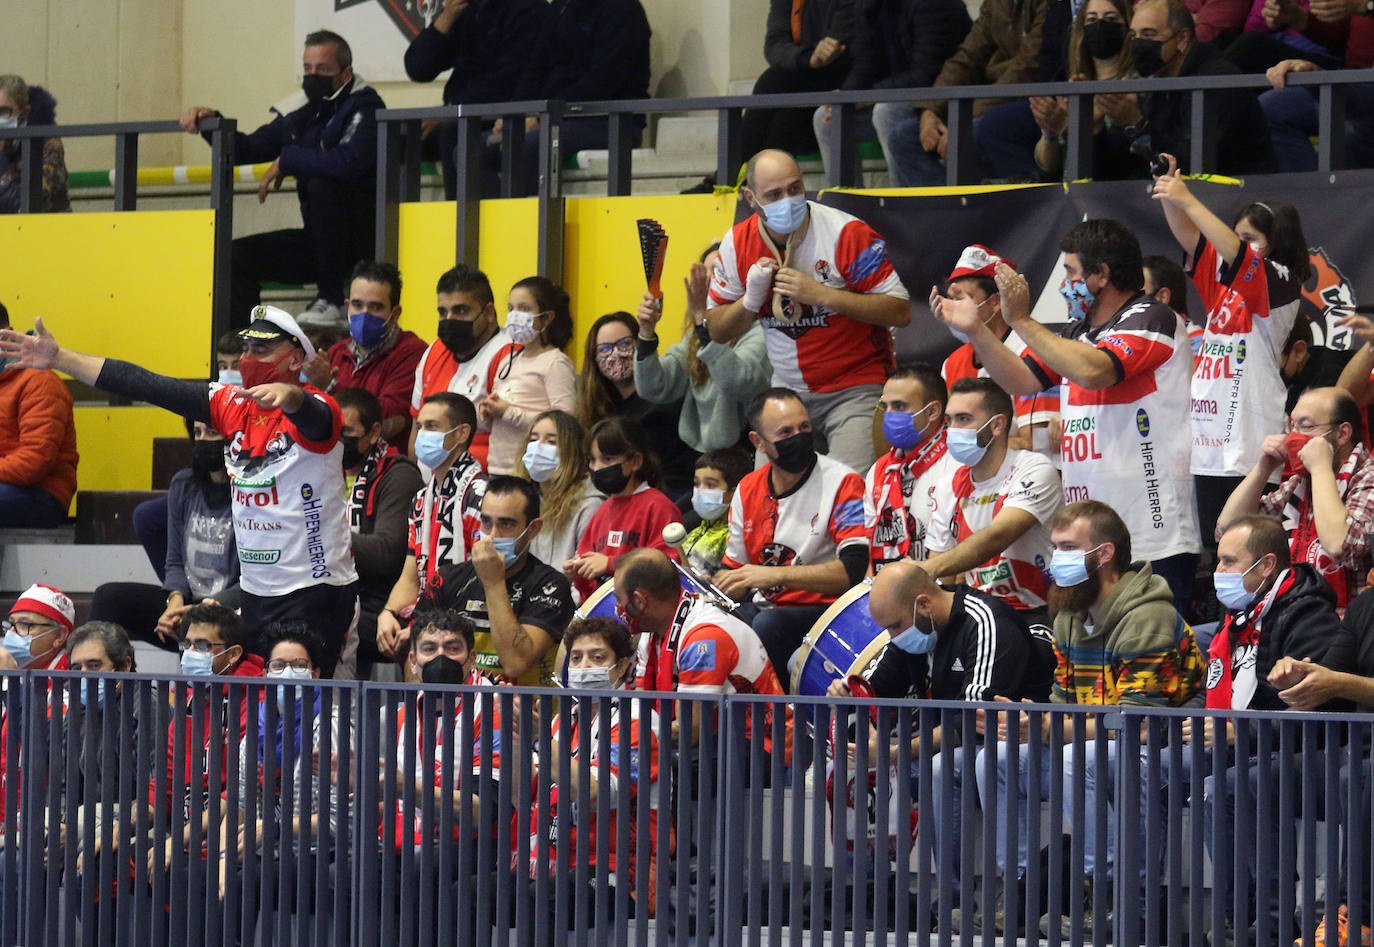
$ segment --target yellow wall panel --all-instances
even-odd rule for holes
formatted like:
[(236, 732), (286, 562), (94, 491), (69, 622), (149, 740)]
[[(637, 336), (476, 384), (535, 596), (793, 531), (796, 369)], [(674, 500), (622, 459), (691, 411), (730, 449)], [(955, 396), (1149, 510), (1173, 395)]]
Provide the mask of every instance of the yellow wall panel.
[(0, 290), (16, 327), (27, 330), (38, 315), (62, 345), (79, 351), (136, 361), (153, 370), (178, 377), (203, 378), (210, 376), (210, 355), (214, 217), (210, 210), (6, 216), (0, 219)]
[(158, 437), (185, 437), (185, 426), (180, 417), (162, 409), (149, 406), (110, 407), (77, 405), (74, 409), (79, 456), (78, 469), (78, 490), (151, 490), (153, 438)]

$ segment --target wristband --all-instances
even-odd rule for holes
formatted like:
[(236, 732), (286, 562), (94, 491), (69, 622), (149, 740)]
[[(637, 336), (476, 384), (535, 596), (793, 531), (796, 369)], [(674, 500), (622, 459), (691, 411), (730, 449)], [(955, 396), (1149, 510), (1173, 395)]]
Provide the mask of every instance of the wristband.
[(700, 346), (704, 346), (712, 341), (710, 334), (708, 325), (704, 322), (694, 326), (694, 332), (698, 340)]

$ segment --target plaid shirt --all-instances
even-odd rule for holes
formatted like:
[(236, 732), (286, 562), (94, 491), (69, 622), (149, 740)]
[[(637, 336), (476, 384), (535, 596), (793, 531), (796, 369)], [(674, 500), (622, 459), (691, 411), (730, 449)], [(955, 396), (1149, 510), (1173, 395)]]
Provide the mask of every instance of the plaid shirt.
[[(1336, 559), (1345, 570), (1348, 595), (1352, 600), (1366, 585), (1366, 576), (1371, 566), (1371, 535), (1374, 531), (1374, 462), (1363, 443), (1356, 445), (1352, 454), (1354, 462), (1344, 494), (1347, 530), (1341, 555)], [(1293, 475), (1282, 482), (1277, 489), (1260, 498), (1260, 512), (1282, 517), (1299, 484), (1306, 480), (1310, 483), (1310, 478), (1304, 475)]]

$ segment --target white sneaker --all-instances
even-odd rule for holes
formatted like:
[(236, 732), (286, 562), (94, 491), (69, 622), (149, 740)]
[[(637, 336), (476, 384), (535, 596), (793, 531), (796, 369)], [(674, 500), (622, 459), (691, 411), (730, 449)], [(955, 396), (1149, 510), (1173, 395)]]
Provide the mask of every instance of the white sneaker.
[(311, 304), (296, 317), (297, 323), (303, 327), (347, 327), (347, 321), (342, 308), (317, 297)]

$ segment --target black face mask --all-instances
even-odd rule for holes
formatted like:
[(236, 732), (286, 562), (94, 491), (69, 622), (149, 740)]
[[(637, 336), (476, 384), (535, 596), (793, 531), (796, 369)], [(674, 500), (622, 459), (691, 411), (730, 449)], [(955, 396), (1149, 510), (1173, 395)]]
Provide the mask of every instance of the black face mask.
[(463, 684), (466, 679), (463, 665), (444, 654), (440, 654), (428, 661), (421, 669), (421, 678), (424, 683), (436, 685), (447, 684)]
[(590, 475), (590, 479), (594, 487), (608, 497), (618, 494), (630, 483), (630, 476), (624, 472), (622, 465), (617, 464), (592, 471)]
[(367, 455), (360, 450), (359, 443), (359, 435), (346, 435), (340, 434), (340, 441), (343, 445), (342, 466), (345, 470), (357, 468), (363, 463)]
[(224, 440), (197, 440), (193, 442), (192, 465), (193, 476), (202, 481), (208, 481), (211, 474), (225, 471)]
[(774, 462), (783, 471), (794, 474), (802, 473), (813, 463), (816, 457), (813, 432), (804, 431), (772, 443), (779, 456)]
[(333, 91), (334, 77), (321, 75), (305, 75), (302, 80), (302, 90), (311, 104), (317, 104), (327, 98)]
[(478, 340), (474, 329), (475, 323), (464, 320), (441, 318), (438, 323), (437, 336), (454, 357), (461, 361), (465, 361), (474, 355), (478, 347)]
[(1137, 37), (1132, 42), (1132, 60), (1137, 73), (1142, 77), (1149, 77), (1154, 75), (1164, 68), (1165, 64), (1162, 55), (1163, 42), (1156, 40), (1148, 40)]
[(1097, 20), (1084, 26), (1082, 34), (1082, 48), (1090, 57), (1100, 60), (1110, 60), (1119, 54), (1125, 43), (1126, 32), (1125, 25), (1119, 22), (1110, 20)]

